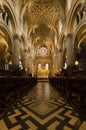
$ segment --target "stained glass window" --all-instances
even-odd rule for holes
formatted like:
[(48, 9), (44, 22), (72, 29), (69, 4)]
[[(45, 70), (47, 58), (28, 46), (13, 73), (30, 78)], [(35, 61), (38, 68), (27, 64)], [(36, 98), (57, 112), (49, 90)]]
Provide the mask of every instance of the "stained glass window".
[(38, 55), (42, 56), (46, 56), (48, 53), (48, 48), (45, 46), (41, 46), (38, 50)]

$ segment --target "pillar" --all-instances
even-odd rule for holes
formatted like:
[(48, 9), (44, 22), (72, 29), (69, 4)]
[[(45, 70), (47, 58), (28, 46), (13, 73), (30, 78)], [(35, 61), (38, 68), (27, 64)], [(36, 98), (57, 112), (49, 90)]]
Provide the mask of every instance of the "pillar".
[(29, 56), (28, 51), (25, 49), (23, 52), (23, 59), (22, 57), (23, 62), (23, 66), (26, 70), (28, 68), (28, 64)]
[(67, 66), (72, 66), (74, 63), (74, 55), (73, 42), (73, 38), (72, 34), (68, 34), (66, 38), (66, 48), (67, 52), (66, 50), (67, 62)]
[(19, 66), (19, 62), (20, 52), (21, 38), (20, 35), (16, 34), (13, 39), (13, 55), (12, 62), (13, 60), (13, 65)]
[(59, 50), (58, 55), (58, 69), (62, 69), (63, 67), (63, 54), (62, 50)]
[(29, 56), (28, 66), (29, 70), (29, 72), (32, 76), (32, 58), (33, 57)]
[(32, 77), (36, 76), (35, 75), (35, 66), (33, 62), (32, 64)]

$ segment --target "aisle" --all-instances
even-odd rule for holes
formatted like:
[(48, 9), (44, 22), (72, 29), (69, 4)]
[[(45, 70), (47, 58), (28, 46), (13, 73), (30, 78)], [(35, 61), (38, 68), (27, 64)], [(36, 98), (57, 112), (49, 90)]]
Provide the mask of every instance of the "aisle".
[[(50, 85), (48, 81), (38, 81), (38, 82), (28, 94), (23, 97), (12, 109), (8, 109), (10, 110), (1, 118), (0, 123), (0, 130), (86, 130), (80, 128), (83, 127), (85, 128), (86, 124), (86, 123), (83, 123), (79, 116), (69, 104), (65, 104), (64, 100), (56, 90)], [(84, 124), (84, 126), (80, 126), (83, 124)]]

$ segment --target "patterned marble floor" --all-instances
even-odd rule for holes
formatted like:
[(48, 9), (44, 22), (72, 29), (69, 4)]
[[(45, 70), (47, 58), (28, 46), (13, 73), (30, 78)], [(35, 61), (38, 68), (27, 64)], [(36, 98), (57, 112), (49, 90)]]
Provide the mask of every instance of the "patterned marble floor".
[(49, 83), (48, 81), (39, 81), (23, 98), (16, 103), (16, 105), (9, 109), (0, 119), (0, 130), (86, 130), (86, 122), (82, 120), (78, 114), (69, 104), (65, 103), (64, 99), (61, 96)]

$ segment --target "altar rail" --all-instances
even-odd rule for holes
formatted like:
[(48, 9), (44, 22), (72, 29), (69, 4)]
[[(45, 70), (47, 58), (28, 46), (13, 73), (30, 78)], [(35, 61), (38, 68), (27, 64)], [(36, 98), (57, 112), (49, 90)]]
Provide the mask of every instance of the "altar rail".
[(86, 77), (66, 77), (60, 76), (62, 77), (50, 78), (50, 82), (62, 95), (66, 100), (67, 101), (75, 108), (76, 108), (78, 112), (82, 115), (82, 116), (86, 121)]
[(26, 92), (30, 91), (30, 90), (32, 87), (33, 86), (36, 84), (36, 78), (32, 78), (27, 76), (0, 76), (0, 115), (2, 115), (5, 110), (9, 108), (8, 107), (12, 106), (15, 102), (16, 103), (17, 100), (21, 98), (19, 97), (22, 97)]

